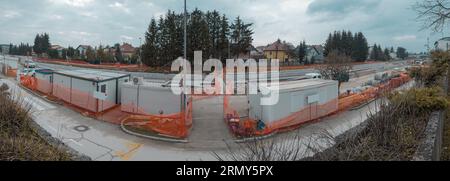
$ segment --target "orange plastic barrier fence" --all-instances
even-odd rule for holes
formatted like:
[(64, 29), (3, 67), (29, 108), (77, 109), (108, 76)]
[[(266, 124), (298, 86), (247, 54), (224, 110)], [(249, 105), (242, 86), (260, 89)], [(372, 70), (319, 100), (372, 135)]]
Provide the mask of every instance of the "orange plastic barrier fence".
[(131, 115), (126, 118), (122, 121), (123, 125), (138, 128), (147, 131), (155, 132), (163, 135), (178, 138), (185, 138), (189, 136), (190, 130), (192, 126), (192, 99), (190, 99), (187, 107), (185, 111), (179, 113), (168, 115)]
[(339, 111), (344, 111), (362, 104), (366, 102), (374, 99), (378, 97), (382, 94), (388, 92), (389, 92), (397, 88), (410, 81), (411, 79), (408, 75), (404, 74), (400, 74), (400, 76), (396, 78), (391, 79), (390, 81), (384, 84), (378, 85), (380, 86), (370, 88), (358, 94), (355, 94), (345, 97), (339, 99)]
[(21, 85), (22, 85), (32, 90), (36, 90), (37, 86), (37, 83), (36, 78), (35, 78), (31, 76), (27, 76), (21, 75), (20, 77), (20, 81)]
[(51, 63), (65, 65), (70, 65), (82, 67), (91, 68), (101, 69), (110, 68), (140, 68), (140, 66), (138, 65), (121, 64), (117, 63), (108, 63), (94, 64), (90, 64), (87, 62), (80, 60), (70, 60), (70, 61), (58, 59), (53, 59), (39, 58), (35, 58), (32, 60), (39, 62), (47, 63)]
[(17, 69), (8, 69), (6, 75), (6, 76), (11, 77), (16, 77), (17, 75)]
[[(140, 129), (149, 132), (155, 132), (155, 133), (177, 138), (186, 138), (189, 134), (190, 129), (192, 126), (192, 98), (189, 99), (188, 105), (184, 112), (167, 115), (136, 115), (121, 111), (120, 105), (116, 105), (115, 101), (101, 100), (94, 97), (92, 92), (84, 91), (74, 87), (71, 88), (61, 84), (53, 84), (46, 80), (37, 79), (36, 77), (28, 76), (20, 76), (20, 83), (29, 89), (45, 95), (49, 99), (53, 101), (59, 101), (68, 107), (83, 114), (83, 115), (95, 118), (99, 120), (115, 124), (122, 124)], [(143, 108), (137, 108), (143, 112), (144, 114)]]
[(257, 130), (262, 128), (257, 121), (247, 118), (242, 119), (237, 111), (233, 109), (233, 105), (230, 105), (230, 96), (224, 96), (224, 118), (233, 133), (237, 136), (262, 136), (281, 131), (285, 131), (297, 128), (305, 123), (316, 120), (334, 114), (338, 112), (347, 110), (353, 107), (358, 106), (370, 100), (378, 97), (382, 94), (393, 90), (403, 85), (412, 79), (406, 74), (401, 74), (399, 77), (391, 79), (390, 81), (377, 87), (370, 88), (360, 93), (347, 96), (342, 96), (342, 98), (333, 100), (323, 105), (311, 105), (306, 107), (301, 110), (282, 119), (267, 124), (263, 123), (265, 127), (261, 130)]

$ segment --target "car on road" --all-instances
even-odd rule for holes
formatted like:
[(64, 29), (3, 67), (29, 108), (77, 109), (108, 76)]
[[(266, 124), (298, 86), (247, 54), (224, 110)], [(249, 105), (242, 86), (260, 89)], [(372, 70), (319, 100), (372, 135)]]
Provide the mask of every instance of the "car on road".
[(305, 75), (308, 79), (321, 79), (322, 77), (322, 75), (318, 73), (309, 73)]

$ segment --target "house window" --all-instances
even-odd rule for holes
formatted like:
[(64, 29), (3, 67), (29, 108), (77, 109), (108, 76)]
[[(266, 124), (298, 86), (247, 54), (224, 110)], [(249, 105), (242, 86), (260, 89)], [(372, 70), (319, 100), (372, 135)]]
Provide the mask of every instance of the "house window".
[(100, 91), (102, 93), (106, 93), (106, 84), (102, 85), (101, 84)]

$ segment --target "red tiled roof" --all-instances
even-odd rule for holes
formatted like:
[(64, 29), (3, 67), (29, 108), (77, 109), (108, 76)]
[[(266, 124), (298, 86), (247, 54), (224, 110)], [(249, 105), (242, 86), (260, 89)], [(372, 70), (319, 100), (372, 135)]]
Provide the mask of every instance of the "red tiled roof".
[(272, 44), (268, 45), (264, 50), (265, 51), (287, 51), (289, 49), (287, 44), (282, 42), (280, 41), (282, 40), (278, 40)]
[(124, 44), (120, 46), (121, 51), (124, 53), (134, 53), (136, 50), (131, 44), (125, 43)]

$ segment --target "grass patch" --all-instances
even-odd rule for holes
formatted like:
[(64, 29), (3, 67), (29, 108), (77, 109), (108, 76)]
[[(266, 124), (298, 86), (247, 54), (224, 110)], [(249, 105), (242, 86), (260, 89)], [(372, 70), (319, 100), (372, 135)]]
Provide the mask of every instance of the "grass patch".
[(38, 135), (32, 128), (32, 120), (29, 115), (30, 111), (30, 106), (28, 106), (20, 99), (12, 97), (8, 91), (8, 86), (4, 83), (0, 88), (0, 160), (7, 161), (60, 161), (71, 160), (72, 156), (65, 150), (53, 147)]

